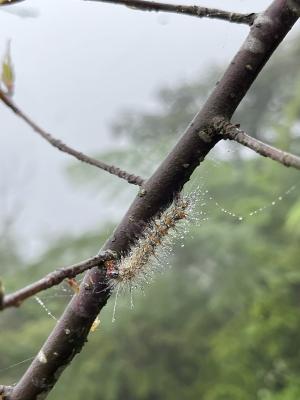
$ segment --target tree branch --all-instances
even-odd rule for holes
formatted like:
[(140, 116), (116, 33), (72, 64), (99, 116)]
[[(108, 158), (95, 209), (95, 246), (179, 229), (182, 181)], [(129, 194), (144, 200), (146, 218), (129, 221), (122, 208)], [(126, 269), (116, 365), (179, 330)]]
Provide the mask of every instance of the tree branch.
[(238, 13), (212, 8), (203, 7), (194, 5), (192, 6), (156, 2), (152, 1), (136, 0), (84, 0), (87, 1), (93, 1), (102, 2), (125, 5), (125, 6), (139, 10), (145, 11), (168, 12), (193, 16), (200, 18), (207, 18), (223, 20), (230, 22), (251, 25), (256, 17), (256, 13), (244, 14)]
[[(120, 254), (126, 254), (134, 242), (141, 234), (147, 223), (170, 204), (175, 194), (180, 191), (185, 183), (189, 180), (192, 173), (222, 136), (215, 133), (212, 120), (216, 117), (230, 118), (265, 64), (296, 21), (298, 17), (289, 6), (289, 0), (275, 0), (265, 12), (254, 23), (246, 40), (229, 66), (223, 77), (206, 102), (190, 124), (184, 134), (174, 148), (150, 178), (143, 184), (144, 196), (137, 196), (111, 238), (104, 244), (104, 249), (110, 249)], [(23, 376), (13, 389), (10, 400), (35, 400), (41, 397), (45, 398), (63, 371), (77, 353), (81, 351), (93, 322), (100, 311), (105, 305), (110, 295), (109, 283), (103, 270), (94, 267), (85, 276), (82, 285), (94, 282), (94, 290), (87, 293), (83, 290), (73, 297), (56, 326), (46, 341), (41, 350), (47, 361), (41, 364), (40, 357), (36, 357)]]
[[(113, 252), (107, 251), (101, 253), (98, 255), (81, 262), (72, 265), (67, 267), (60, 268), (46, 275), (46, 276), (35, 282), (11, 294), (5, 295), (3, 297), (1, 306), (0, 310), (10, 307), (17, 307), (25, 300), (35, 295), (40, 292), (50, 288), (59, 284), (67, 278), (73, 278), (78, 275), (96, 266), (103, 266), (104, 262), (115, 259), (117, 257)], [(90, 290), (90, 286), (86, 286), (84, 290)]]
[(5, 6), (10, 5), (21, 2), (26, 1), (24, 0), (0, 0), (0, 6)]
[(54, 147), (58, 149), (63, 152), (68, 154), (83, 162), (101, 169), (110, 173), (111, 174), (116, 176), (127, 181), (128, 183), (140, 186), (143, 185), (144, 181), (141, 177), (129, 173), (113, 165), (110, 165), (89, 156), (72, 148), (58, 139), (54, 137), (49, 133), (45, 131), (40, 127), (25, 114), (20, 110), (10, 97), (1, 90), (0, 91), (0, 99), (4, 103), (19, 117), (24, 121), (36, 132), (49, 143)]
[(8, 386), (0, 385), (0, 400), (7, 400), (9, 399), (9, 395), (12, 390), (12, 386)]
[(288, 167), (292, 167), (300, 170), (300, 157), (284, 151), (280, 150), (261, 141), (248, 135), (245, 131), (239, 129), (239, 125), (235, 125), (231, 123), (227, 120), (221, 119), (216, 118), (214, 125), (217, 132), (222, 135), (224, 139), (228, 139), (233, 140), (251, 149), (260, 155), (271, 159)]

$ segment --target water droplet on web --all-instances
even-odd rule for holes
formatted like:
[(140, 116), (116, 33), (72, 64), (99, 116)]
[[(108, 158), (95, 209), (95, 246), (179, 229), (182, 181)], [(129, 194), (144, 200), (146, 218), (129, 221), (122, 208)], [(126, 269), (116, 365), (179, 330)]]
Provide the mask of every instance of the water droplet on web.
[(58, 321), (57, 319), (50, 311), (46, 306), (42, 300), (37, 296), (34, 297), (38, 304), (42, 307), (49, 317), (50, 317), (57, 322)]

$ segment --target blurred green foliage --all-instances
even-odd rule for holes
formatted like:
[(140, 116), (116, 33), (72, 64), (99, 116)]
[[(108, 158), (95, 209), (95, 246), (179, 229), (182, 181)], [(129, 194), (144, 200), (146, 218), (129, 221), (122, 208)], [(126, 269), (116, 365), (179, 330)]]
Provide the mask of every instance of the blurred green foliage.
[[(194, 174), (186, 190), (194, 190), (199, 184), (205, 198), (197, 206), (200, 217), (192, 225), (183, 247), (179, 238), (171, 262), (173, 268), (158, 276), (153, 284), (134, 296), (135, 307), (131, 311), (129, 295), (120, 299), (117, 308), (117, 322), (111, 323), (113, 298), (101, 315), (101, 324), (96, 332), (90, 334), (89, 343), (65, 373), (48, 399), (131, 400), (254, 400), (299, 400), (300, 392), (300, 277), (299, 262), (300, 256), (299, 237), (300, 233), (299, 172), (288, 169), (269, 160), (254, 156), (236, 146), (223, 143), (218, 146), (213, 155)], [(205, 97), (213, 76), (195, 83), (160, 91), (159, 112), (145, 113), (125, 113), (114, 127), (114, 132), (127, 138), (127, 147), (107, 154), (106, 158), (124, 166), (149, 173), (182, 131)], [(299, 119), (300, 115), (298, 59), (300, 47), (292, 44), (275, 57), (254, 86), (236, 117), (250, 133), (282, 146), (286, 150), (299, 151)], [(15, 383), (26, 367), (26, 362), (17, 366), (13, 365), (34, 355), (55, 323), (34, 300), (29, 300), (19, 310), (7, 310), (0, 315), (0, 374), (2, 385)], [(5, 284), (8, 292), (38, 278), (55, 267), (95, 254), (113, 228), (108, 225), (78, 238), (66, 237), (54, 243), (39, 261), (6, 276)], [(59, 316), (71, 294), (69, 289), (63, 285), (40, 295), (52, 314)], [(84, 167), (71, 166), (69, 172), (76, 181), (82, 184), (87, 181), (98, 189), (103, 182)], [(0, 244), (0, 263), (7, 265), (7, 247)], [(124, 183), (118, 183), (111, 188), (110, 196), (124, 188)], [(20, 264), (18, 255), (9, 254), (16, 266)], [(105, 177), (107, 187), (114, 179)], [(217, 68), (212, 75), (217, 76)]]

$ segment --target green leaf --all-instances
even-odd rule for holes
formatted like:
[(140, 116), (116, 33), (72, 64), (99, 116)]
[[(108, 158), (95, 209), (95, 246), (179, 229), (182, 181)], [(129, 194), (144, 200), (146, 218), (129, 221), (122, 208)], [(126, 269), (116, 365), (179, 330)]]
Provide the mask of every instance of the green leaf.
[(15, 78), (13, 66), (11, 56), (10, 45), (10, 41), (8, 41), (6, 48), (5, 54), (3, 58), (2, 63), (1, 80), (6, 89), (9, 96), (12, 96), (14, 91), (14, 84)]

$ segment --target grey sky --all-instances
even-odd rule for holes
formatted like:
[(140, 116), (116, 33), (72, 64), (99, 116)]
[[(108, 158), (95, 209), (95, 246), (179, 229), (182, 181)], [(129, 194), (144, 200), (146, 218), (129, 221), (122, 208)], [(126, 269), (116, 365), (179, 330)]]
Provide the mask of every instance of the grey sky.
[[(0, 11), (0, 52), (4, 50), (6, 39), (12, 38), (12, 53), (17, 77), (15, 100), (33, 119), (58, 137), (75, 147), (91, 154), (115, 145), (110, 136), (108, 126), (121, 109), (137, 107), (141, 109), (153, 103), (153, 95), (159, 87), (189, 80), (202, 72), (210, 64), (229, 61), (247, 33), (247, 27), (221, 22), (167, 14), (147, 13), (136, 11), (120, 6), (74, 0), (29, 0), (24, 3), (12, 7), (37, 10), (40, 15), (36, 18), (22, 18)], [(95, 226), (112, 210), (97, 196), (74, 189), (66, 179), (63, 170), (70, 161), (68, 157), (51, 148), (38, 137), (9, 111), (0, 104), (0, 141), (1, 145), (0, 178), (0, 200), (1, 212), (5, 214), (7, 207), (22, 205), (22, 211), (15, 225), (28, 255), (34, 255), (44, 241), (63, 232), (79, 233), (85, 228)], [(240, 0), (224, 1), (210, 0), (193, 3), (245, 12), (259, 11), (270, 2), (261, 0)], [(120, 213), (125, 205), (120, 204)]]

